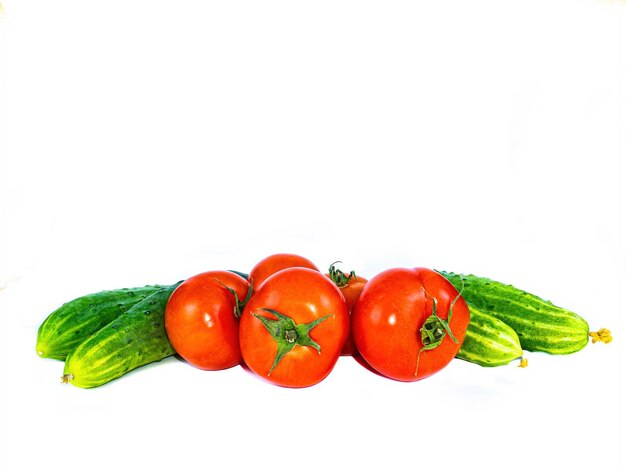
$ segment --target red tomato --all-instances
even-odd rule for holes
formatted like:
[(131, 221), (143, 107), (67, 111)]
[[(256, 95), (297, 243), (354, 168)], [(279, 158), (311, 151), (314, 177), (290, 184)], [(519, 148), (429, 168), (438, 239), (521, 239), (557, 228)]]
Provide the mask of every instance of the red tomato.
[(295, 267), (302, 267), (320, 271), (310, 260), (295, 254), (279, 253), (268, 256), (256, 264), (252, 269), (249, 274), (248, 280), (256, 291), (267, 278), (278, 271), (288, 268)]
[(210, 271), (194, 276), (186, 280), (175, 289), (167, 304), (165, 314), (165, 327), (170, 342), (177, 353), (190, 364), (203, 370), (219, 370), (238, 365), (242, 359), (239, 346), (239, 320), (237, 316), (240, 312), (238, 303), (245, 300), (249, 289), (249, 283), (239, 275), (226, 271)]
[(436, 272), (426, 268), (393, 268), (380, 273), (371, 279), (364, 288), (352, 311), (351, 321), (352, 331), (358, 351), (369, 365), (384, 376), (401, 381), (414, 381), (428, 377), (445, 367), (456, 355), (462, 344), (470, 318), (468, 307), (456, 289), (444, 278)]
[(349, 316), (345, 300), (337, 287), (320, 272), (305, 268), (296, 267), (282, 270), (267, 279), (253, 295), (243, 312), (240, 324), (240, 346), (244, 361), (254, 373), (274, 384), (289, 387), (306, 387), (319, 383), (330, 373), (339, 357), (349, 329)]
[[(332, 280), (339, 288), (346, 301), (348, 307), (348, 311), (351, 312), (355, 303), (368, 280), (360, 276), (356, 275), (353, 270), (348, 276), (340, 270), (334, 267), (335, 262), (330, 267), (326, 276)], [(350, 331), (343, 347), (341, 355), (344, 356), (352, 356), (358, 353), (353, 337), (352, 332)]]

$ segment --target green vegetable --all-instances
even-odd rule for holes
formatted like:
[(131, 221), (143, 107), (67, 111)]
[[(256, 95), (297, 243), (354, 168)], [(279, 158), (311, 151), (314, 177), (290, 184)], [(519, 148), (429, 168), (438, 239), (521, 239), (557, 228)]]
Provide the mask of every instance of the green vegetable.
[(503, 366), (516, 359), (521, 359), (523, 351), (518, 337), (514, 330), (506, 324), (493, 316), (485, 314), (473, 307), (468, 305), (470, 313), (470, 321), (463, 344), (455, 357), (486, 367)]
[(159, 290), (163, 285), (150, 286), (101, 291), (80, 297), (66, 303), (49, 315), (39, 327), (37, 337), (36, 350), (40, 357), (64, 360), (69, 352), (91, 335), (127, 311), (133, 305)]
[(62, 381), (83, 388), (90, 388), (102, 385), (144, 365), (161, 360), (176, 354), (167, 337), (164, 324), (164, 316), (167, 303), (173, 291), (180, 283), (172, 286), (165, 287), (133, 306), (125, 313), (99, 330), (84, 341), (67, 355)]
[[(511, 327), (518, 336), (522, 349), (529, 351), (541, 351), (552, 354), (569, 354), (581, 350), (588, 344), (589, 336), (602, 334), (609, 330), (602, 330), (597, 333), (590, 333), (588, 323), (580, 316), (573, 312), (555, 305), (548, 301), (510, 285), (482, 277), (444, 272), (439, 272), (445, 277), (458, 289), (463, 289), (462, 294), (467, 304), (475, 309), (499, 319)], [(610, 336), (600, 340), (610, 342)]]
[(249, 274), (234, 270), (228, 270), (231, 272), (238, 275), (244, 279), (247, 280), (249, 280)]

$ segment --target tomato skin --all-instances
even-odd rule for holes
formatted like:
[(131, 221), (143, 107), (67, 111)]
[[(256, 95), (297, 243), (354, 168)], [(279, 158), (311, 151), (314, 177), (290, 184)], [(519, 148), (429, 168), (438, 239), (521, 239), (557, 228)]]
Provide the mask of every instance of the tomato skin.
[(258, 262), (251, 270), (249, 274), (248, 280), (252, 285), (255, 291), (259, 288), (264, 281), (273, 274), (284, 269), (294, 267), (303, 267), (319, 271), (316, 265), (311, 261), (297, 254), (282, 253), (278, 253), (269, 256)]
[[(351, 314), (353, 308), (364, 287), (368, 280), (358, 275), (349, 280), (347, 285), (339, 288), (346, 301), (349, 313)], [(353, 356), (359, 353), (355, 344), (351, 329), (350, 330), (348, 336), (344, 344), (341, 355), (344, 356)], [(325, 275), (330, 278), (330, 274), (326, 273)]]
[[(331, 372), (339, 357), (349, 329), (349, 316), (345, 299), (335, 284), (319, 272), (308, 268), (296, 267), (282, 270), (269, 277), (252, 296), (243, 312), (240, 323), (240, 346), (244, 361), (252, 372), (271, 383), (286, 387), (307, 387), (319, 383)], [(309, 346), (296, 346), (284, 355), (276, 365), (272, 368), (277, 356), (278, 344), (255, 314), (274, 319), (271, 313), (261, 309), (272, 309), (290, 317), (298, 325), (307, 324), (328, 316), (310, 331), (310, 339), (319, 344), (320, 352)]]
[(419, 353), (423, 346), (420, 333), (420, 329), (433, 311), (433, 298), (437, 299), (437, 316), (446, 320), (450, 306), (459, 293), (445, 278), (434, 271), (426, 268), (393, 268), (382, 272), (371, 279), (365, 286), (353, 309), (351, 319), (352, 332), (360, 354), (371, 367), (386, 377), (401, 381), (414, 381), (426, 378), (444, 368), (456, 355), (462, 344), (470, 318), (468, 307), (462, 297), (458, 297), (453, 307), (453, 313), (449, 326), (458, 343), (454, 342), (447, 333), (440, 345), (431, 350), (424, 350)]
[(226, 288), (234, 289), (240, 301), (245, 299), (249, 288), (249, 283), (239, 275), (226, 271), (208, 271), (189, 278), (176, 288), (167, 304), (165, 314), (165, 326), (169, 341), (177, 353), (191, 365), (204, 370), (221, 370), (240, 364), (242, 360), (239, 345), (239, 319), (234, 315), (237, 303), (234, 294)]

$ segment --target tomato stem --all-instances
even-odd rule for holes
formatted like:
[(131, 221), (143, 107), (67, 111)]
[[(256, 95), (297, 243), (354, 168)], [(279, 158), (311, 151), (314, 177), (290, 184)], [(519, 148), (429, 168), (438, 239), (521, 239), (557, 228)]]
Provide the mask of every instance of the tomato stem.
[(227, 286), (218, 279), (213, 279), (220, 284), (232, 294), (235, 298), (235, 305), (233, 311), (233, 313), (236, 318), (240, 318), (245, 307), (247, 303), (250, 299), (253, 293), (252, 283), (250, 283), (245, 299), (240, 300), (237, 293), (234, 289)]
[(254, 313), (252, 315), (261, 321), (261, 322), (277, 344), (277, 352), (272, 365), (267, 375), (269, 376), (285, 355), (291, 351), (296, 346), (306, 346), (311, 347), (321, 354), (321, 346), (310, 337), (310, 332), (314, 327), (334, 315), (330, 314), (305, 324), (296, 324), (291, 317), (272, 309), (266, 308), (260, 308), (258, 309), (269, 313), (276, 317), (275, 319)]
[(442, 343), (447, 333), (456, 344), (458, 341), (453, 334), (449, 324), (452, 318), (453, 312), (453, 307), (460, 297), (463, 290), (463, 278), (461, 277), (462, 286), (456, 297), (452, 301), (449, 307), (447, 319), (440, 318), (437, 314), (437, 299), (432, 296), (424, 289), (425, 296), (432, 300), (432, 310), (431, 315), (427, 317), (419, 331), (422, 347), (418, 352), (415, 371), (415, 378), (418, 374), (420, 357), (422, 352), (435, 349)]
[(289, 343), (294, 343), (297, 338), (297, 334), (295, 330), (287, 330), (285, 333), (285, 340)]
[(335, 267), (334, 265), (342, 261), (336, 261), (330, 265), (329, 270), (329, 276), (332, 281), (340, 288), (344, 287), (349, 284), (350, 280), (352, 279), (356, 280), (357, 278), (355, 271), (351, 271), (349, 275), (347, 275), (342, 271)]

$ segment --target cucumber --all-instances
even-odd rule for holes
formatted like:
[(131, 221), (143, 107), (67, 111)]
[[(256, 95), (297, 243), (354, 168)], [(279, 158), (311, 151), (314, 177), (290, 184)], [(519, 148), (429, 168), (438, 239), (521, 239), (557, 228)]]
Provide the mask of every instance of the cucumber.
[(458, 289), (462, 291), (462, 295), (467, 304), (506, 323), (517, 333), (522, 349), (533, 352), (540, 351), (552, 354), (571, 354), (584, 348), (589, 342), (589, 326), (586, 320), (574, 312), (557, 306), (546, 300), (512, 286), (488, 278), (471, 275), (463, 275), (442, 271), (438, 271)]
[(244, 279), (247, 280), (249, 280), (249, 274), (234, 270), (228, 270), (231, 272), (238, 275)]
[(468, 305), (470, 313), (470, 321), (463, 344), (456, 356), (457, 358), (486, 367), (505, 366), (516, 359), (521, 359), (523, 351), (518, 336), (513, 329), (503, 322), (496, 318)]
[(79, 297), (64, 304), (49, 315), (40, 326), (37, 333), (36, 350), (40, 357), (64, 360), (68, 353), (88, 337), (125, 312), (133, 305), (164, 287), (159, 284), (142, 287), (107, 290)]
[(176, 354), (168, 339), (164, 324), (164, 316), (167, 303), (173, 291), (180, 283), (163, 288), (133, 306), (126, 312), (96, 332), (71, 351), (66, 358), (62, 382), (69, 383), (81, 388), (91, 388), (100, 386), (146, 364), (158, 361)]

